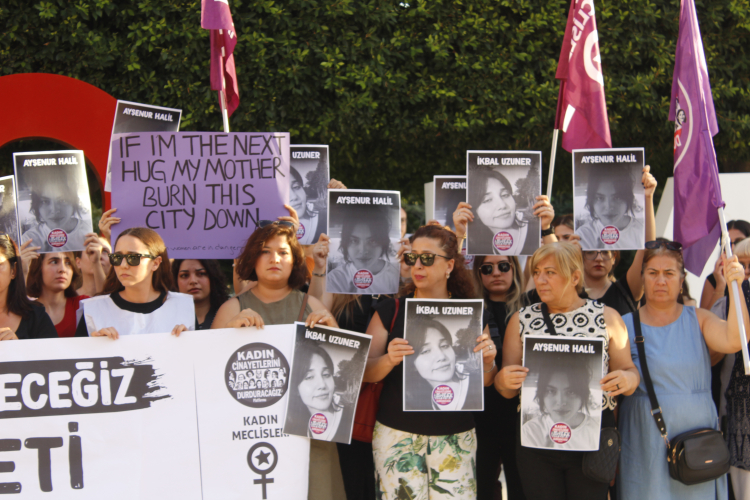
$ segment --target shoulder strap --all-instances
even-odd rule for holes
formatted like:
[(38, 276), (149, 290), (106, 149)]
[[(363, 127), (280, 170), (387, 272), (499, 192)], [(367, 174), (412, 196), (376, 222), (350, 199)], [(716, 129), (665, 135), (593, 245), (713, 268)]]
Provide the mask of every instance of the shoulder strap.
[(392, 331), (394, 327), (396, 319), (398, 315), (400, 303), (400, 299), (396, 298), (398, 299), (395, 299), (395, 308), (389, 331), (389, 336)]
[(546, 303), (542, 302), (541, 305), (541, 309), (544, 321), (550, 334), (553, 335), (557, 335), (554, 325), (551, 320), (548, 309)]
[(296, 321), (300, 322), (304, 320), (304, 314), (308, 301), (308, 295), (309, 294), (305, 293), (303, 299), (300, 311), (299, 310), (298, 320)]
[(640, 360), (640, 364), (643, 377), (647, 390), (650, 402), (652, 408), (651, 413), (669, 452), (669, 442), (667, 432), (666, 424), (663, 417), (663, 412), (659, 405), (655, 392), (652, 380), (649, 371), (645, 352), (644, 339), (641, 326), (639, 311), (635, 310), (633, 313), (633, 321), (635, 333), (635, 341)]
[(614, 284), (625, 299), (628, 305), (631, 310), (631, 312), (635, 312), (637, 309), (636, 305), (632, 298), (630, 293), (626, 290), (625, 285), (619, 280), (614, 282)]

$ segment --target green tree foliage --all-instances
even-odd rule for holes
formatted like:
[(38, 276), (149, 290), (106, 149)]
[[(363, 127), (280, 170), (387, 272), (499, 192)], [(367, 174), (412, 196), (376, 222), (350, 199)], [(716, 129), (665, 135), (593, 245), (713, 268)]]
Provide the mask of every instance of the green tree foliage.
[[(463, 173), (466, 149), (522, 149), (544, 151), (545, 180), (558, 87), (554, 77), (569, 6), (566, 0), (418, 0), (405, 2), (380, 0), (231, 0), (231, 6), (239, 38), (235, 55), (241, 92), (241, 106), (231, 118), (232, 130), (291, 131), (294, 143), (331, 144), (333, 175), (351, 187), (400, 189), (408, 201), (417, 202), (423, 198), (423, 185), (435, 174)], [(0, 73), (45, 72), (62, 74), (86, 81), (121, 99), (183, 108), (183, 130), (220, 130), (221, 124), (216, 94), (209, 89), (209, 44), (207, 31), (200, 29), (200, 0), (5, 0), (0, 6)], [(679, 13), (678, 0), (599, 0), (596, 5), (613, 146), (643, 146), (662, 187), (672, 168), (672, 125), (667, 119)], [(750, 10), (748, 0), (699, 0), (697, 4), (721, 132), (715, 141), (722, 171), (743, 170), (750, 156), (747, 137), (750, 126), (748, 91)], [(555, 201), (559, 214), (572, 208), (570, 154), (559, 150), (555, 180)]]

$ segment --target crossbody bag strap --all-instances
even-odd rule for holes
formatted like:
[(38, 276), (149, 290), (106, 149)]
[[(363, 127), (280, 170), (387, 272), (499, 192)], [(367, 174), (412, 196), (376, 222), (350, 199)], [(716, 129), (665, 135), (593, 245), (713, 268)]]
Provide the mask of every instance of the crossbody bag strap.
[(636, 311), (637, 307), (628, 290), (626, 290), (626, 286), (620, 281), (615, 281), (614, 284), (618, 290), (623, 296), (632, 312)]
[(557, 335), (554, 325), (552, 322), (546, 303), (542, 302), (541, 305), (541, 310), (543, 318), (548, 330), (551, 335)]
[(633, 321), (635, 332), (635, 342), (639, 356), (641, 369), (643, 377), (647, 390), (650, 402), (652, 408), (651, 413), (659, 431), (665, 442), (668, 452), (670, 448), (667, 432), (666, 424), (663, 417), (662, 409), (660, 408), (648, 367), (647, 359), (645, 353), (644, 338), (642, 332), (639, 310), (633, 311)]
[(298, 317), (298, 322), (302, 322), (305, 318), (304, 319), (304, 314), (308, 301), (308, 297), (309, 297), (307, 293), (305, 293)]

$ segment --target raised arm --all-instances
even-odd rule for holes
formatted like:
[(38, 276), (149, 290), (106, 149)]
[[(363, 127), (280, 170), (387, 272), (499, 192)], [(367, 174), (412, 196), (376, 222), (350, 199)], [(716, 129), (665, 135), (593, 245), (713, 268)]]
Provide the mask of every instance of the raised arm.
[(324, 307), (330, 311), (332, 308), (334, 295), (330, 293), (326, 292), (327, 259), (329, 251), (329, 237), (324, 233), (320, 235), (318, 242), (314, 245), (313, 250), (314, 267), (308, 291), (309, 295), (316, 298), (321, 301)]
[[(651, 173), (648, 165), (643, 168), (642, 183), (645, 189), (645, 241), (652, 241), (656, 240), (655, 216), (653, 199), (655, 190), (657, 186), (657, 182)], [(627, 273), (627, 282), (633, 296), (636, 301), (640, 300), (643, 295), (642, 267), (645, 250), (638, 250), (632, 263)]]

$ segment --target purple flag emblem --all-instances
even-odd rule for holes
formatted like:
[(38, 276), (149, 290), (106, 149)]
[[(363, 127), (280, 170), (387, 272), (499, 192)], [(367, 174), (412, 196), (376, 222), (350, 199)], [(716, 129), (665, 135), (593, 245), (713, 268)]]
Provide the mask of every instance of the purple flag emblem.
[(674, 240), (683, 243), (685, 266), (693, 274), (700, 275), (721, 234), (718, 212), (718, 208), (724, 206), (718, 176), (718, 167), (712, 137), (718, 133), (718, 128), (698, 21), (693, 0), (682, 0), (669, 118), (675, 123), (674, 142)]

